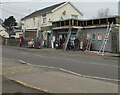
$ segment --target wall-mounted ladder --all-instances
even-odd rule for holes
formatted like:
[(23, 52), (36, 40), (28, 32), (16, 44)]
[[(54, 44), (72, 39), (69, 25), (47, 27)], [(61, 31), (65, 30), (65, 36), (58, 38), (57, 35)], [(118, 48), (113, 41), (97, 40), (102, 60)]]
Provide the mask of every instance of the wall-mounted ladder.
[(98, 53), (100, 55), (104, 55), (105, 48), (110, 34), (112, 28), (113, 22), (111, 24), (108, 22), (106, 33), (107, 36), (105, 37), (102, 44), (100, 49)]

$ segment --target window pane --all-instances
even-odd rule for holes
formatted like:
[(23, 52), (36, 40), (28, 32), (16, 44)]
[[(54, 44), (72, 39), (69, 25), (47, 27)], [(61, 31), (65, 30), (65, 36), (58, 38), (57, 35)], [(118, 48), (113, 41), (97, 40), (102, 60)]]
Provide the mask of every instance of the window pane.
[(92, 38), (94, 41), (96, 38), (96, 34), (94, 32)]
[(79, 17), (76, 15), (71, 15), (71, 17), (77, 19)]
[(46, 18), (43, 18), (43, 23), (46, 23)]

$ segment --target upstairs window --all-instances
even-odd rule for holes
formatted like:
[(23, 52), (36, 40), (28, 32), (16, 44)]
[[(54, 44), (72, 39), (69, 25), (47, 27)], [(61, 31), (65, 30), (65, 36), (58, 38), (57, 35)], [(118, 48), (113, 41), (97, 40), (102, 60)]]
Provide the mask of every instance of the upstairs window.
[(33, 18), (33, 24), (35, 27), (35, 18)]
[(43, 15), (43, 23), (46, 23), (46, 15)]
[(71, 18), (76, 19), (78, 19), (78, 15), (71, 15)]
[(95, 40), (96, 38), (96, 33), (93, 33), (92, 35), (92, 39)]

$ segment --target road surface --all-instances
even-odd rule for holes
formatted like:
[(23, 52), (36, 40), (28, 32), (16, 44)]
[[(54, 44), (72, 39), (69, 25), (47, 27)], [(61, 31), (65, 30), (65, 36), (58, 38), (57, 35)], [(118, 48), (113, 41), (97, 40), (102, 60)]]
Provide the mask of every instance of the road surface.
[(2, 58), (6, 58), (11, 59), (20, 60), (27, 63), (35, 65), (39, 65), (51, 67), (61, 68), (68, 71), (87, 76), (91, 78), (102, 79), (105, 81), (117, 83), (118, 81), (118, 68), (119, 68), (118, 64), (118, 60), (105, 59), (104, 57), (100, 57), (90, 55), (90, 56), (81, 55), (81, 54), (76, 52), (75, 50), (75, 53), (70, 52), (72, 53), (67, 52), (52, 50), (51, 53), (48, 49), (47, 51), (40, 49), (32, 50), (34, 49), (23, 49), (12, 47), (7, 47), (3, 46), (2, 53)]

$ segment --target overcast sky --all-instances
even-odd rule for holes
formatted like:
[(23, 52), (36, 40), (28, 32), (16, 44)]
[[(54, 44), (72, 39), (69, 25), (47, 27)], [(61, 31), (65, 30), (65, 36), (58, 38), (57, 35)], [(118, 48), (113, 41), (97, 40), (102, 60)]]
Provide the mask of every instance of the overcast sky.
[[(10, 16), (14, 16), (17, 20), (18, 21), (23, 17), (37, 10), (53, 5), (57, 3), (59, 3), (64, 1), (66, 0), (2, 0), (1, 4), (0, 5), (0, 12), (3, 12), (0, 15), (0, 19), (1, 17), (4, 21), (4, 19), (9, 17)], [(110, 15), (118, 15), (118, 4), (119, 0), (67, 0), (65, 1), (69, 1), (73, 3), (76, 8), (77, 8), (84, 14), (84, 18), (92, 18), (97, 17), (98, 10), (103, 9), (109, 8), (109, 11)]]

